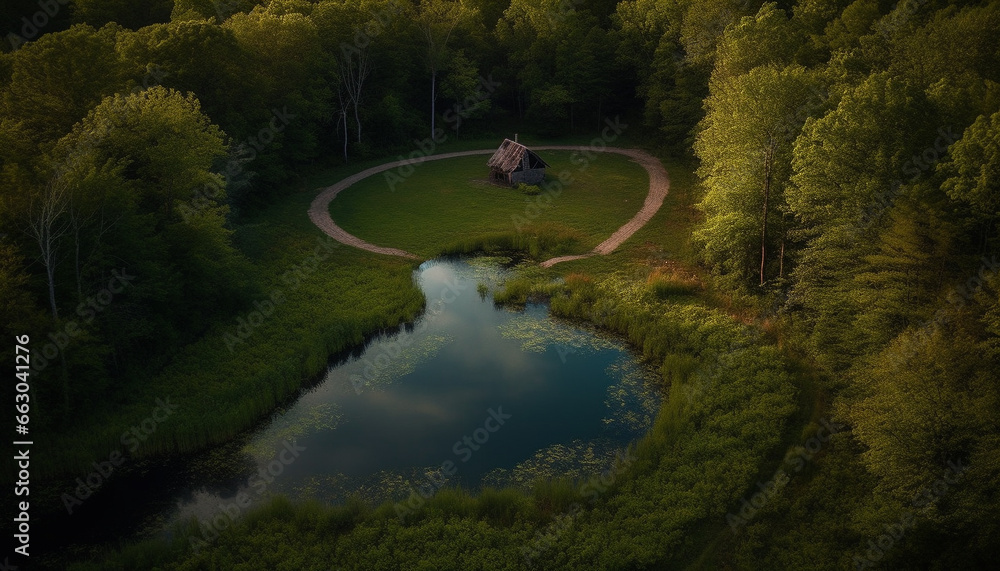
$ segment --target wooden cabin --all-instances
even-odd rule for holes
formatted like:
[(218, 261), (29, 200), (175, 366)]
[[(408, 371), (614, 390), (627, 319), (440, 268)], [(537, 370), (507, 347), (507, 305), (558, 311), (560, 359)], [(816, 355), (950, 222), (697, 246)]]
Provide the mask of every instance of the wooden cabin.
[(534, 152), (515, 141), (506, 138), (489, 160), (488, 165), (490, 169), (490, 180), (495, 183), (514, 186), (520, 183), (535, 185), (542, 181), (545, 174), (545, 168), (550, 166)]

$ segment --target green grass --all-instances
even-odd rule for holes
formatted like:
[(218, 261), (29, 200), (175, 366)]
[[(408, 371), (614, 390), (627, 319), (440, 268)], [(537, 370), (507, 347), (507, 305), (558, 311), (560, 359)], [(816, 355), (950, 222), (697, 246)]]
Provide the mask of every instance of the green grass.
[(550, 253), (560, 244), (570, 242), (573, 246), (558, 253), (582, 253), (590, 250), (608, 237), (640, 209), (648, 191), (648, 177), (643, 168), (622, 155), (601, 154), (584, 169), (570, 161), (573, 153), (564, 151), (541, 151), (542, 155), (551, 166), (547, 175), (548, 182), (557, 179), (560, 173), (569, 172), (574, 178), (556, 197), (545, 194), (530, 196), (514, 189), (488, 183), (487, 155), (433, 161), (416, 166), (412, 175), (391, 187), (383, 174), (376, 174), (341, 192), (331, 204), (331, 216), (345, 230), (373, 244), (403, 249), (424, 257), (432, 257), (446, 251), (453, 251), (472, 236), (510, 236), (509, 243), (516, 245), (517, 236), (554, 235), (555, 243), (539, 250), (540, 255)]

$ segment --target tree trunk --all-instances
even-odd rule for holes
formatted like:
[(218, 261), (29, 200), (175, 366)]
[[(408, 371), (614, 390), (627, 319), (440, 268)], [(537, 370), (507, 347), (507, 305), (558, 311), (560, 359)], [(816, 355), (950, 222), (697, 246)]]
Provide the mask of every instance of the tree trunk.
[(50, 246), (49, 252), (46, 256), (46, 260), (45, 262), (48, 284), (49, 298), (53, 319), (56, 323), (59, 320), (55, 294), (54, 285), (54, 272), (55, 266), (54, 253)]
[(761, 239), (760, 285), (763, 286), (765, 282), (766, 243), (767, 220), (769, 195), (771, 179), (771, 163), (774, 146), (773, 142), (770, 141), (765, 155), (764, 174), (764, 194)]
[(782, 238), (781, 242), (779, 262), (779, 278), (783, 278), (783, 262), (785, 246), (785, 240)]
[(56, 300), (54, 278), (58, 242), (65, 234), (69, 228), (69, 223), (65, 218), (68, 207), (68, 192), (61, 180), (54, 180), (49, 182), (38, 196), (33, 197), (29, 210), (26, 232), (36, 241), (39, 248), (40, 260), (46, 269), (50, 307), (54, 321), (59, 321)]
[(65, 357), (65, 351), (60, 351), (60, 358), (62, 383), (63, 409), (67, 415), (70, 415), (72, 410), (71, 406), (70, 391), (70, 378), (68, 374), (68, 370)]
[(357, 126), (357, 142), (360, 143), (361, 141), (361, 132), (362, 128), (359, 116), (358, 105), (357, 99), (355, 99), (353, 107)]
[(346, 109), (342, 109), (341, 114), (344, 126), (344, 138), (343, 151), (345, 162), (348, 158), (348, 146), (349, 132), (348, 127), (347, 114)]
[(73, 222), (74, 242), (75, 249), (74, 252), (74, 268), (77, 292), (78, 294), (78, 301), (82, 301), (82, 293), (80, 255), (80, 225), (74, 216)]
[(435, 90), (436, 84), (436, 69), (432, 69), (432, 73), (431, 96), (431, 140), (434, 141), (435, 139), (435, 122), (436, 94)]

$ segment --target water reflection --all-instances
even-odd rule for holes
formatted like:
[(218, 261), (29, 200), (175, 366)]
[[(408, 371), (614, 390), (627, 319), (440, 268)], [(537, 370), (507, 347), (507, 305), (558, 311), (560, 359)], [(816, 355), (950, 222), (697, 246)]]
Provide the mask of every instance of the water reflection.
[(229, 485), (196, 487), (176, 503), (174, 519), (212, 519), (227, 503), (243, 497), (255, 502), (275, 492), (336, 502), (353, 493), (372, 501), (401, 498), (428, 480), (426, 475), (449, 461), (455, 468), (447, 483), (473, 489), (483, 485), (529, 484), (539, 476), (580, 475), (595, 473), (611, 465), (614, 453), (648, 429), (659, 403), (656, 374), (638, 363), (620, 341), (547, 316), (546, 306), (530, 305), (520, 313), (497, 308), (477, 292), (477, 283), (493, 286), (504, 278), (497, 260), (476, 259), (465, 261), (429, 261), (414, 274), (428, 301), (427, 311), (411, 328), (372, 342), (364, 352), (329, 369), (326, 379), (229, 453), (240, 467)]

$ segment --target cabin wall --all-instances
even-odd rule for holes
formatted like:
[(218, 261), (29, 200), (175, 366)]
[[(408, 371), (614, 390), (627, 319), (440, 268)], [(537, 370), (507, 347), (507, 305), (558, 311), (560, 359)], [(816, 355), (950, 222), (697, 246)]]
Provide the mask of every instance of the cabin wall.
[(545, 169), (543, 168), (538, 168), (534, 169), (530, 169), (517, 171), (511, 173), (511, 184), (515, 185), (522, 182), (531, 185), (537, 185), (544, 179)]

